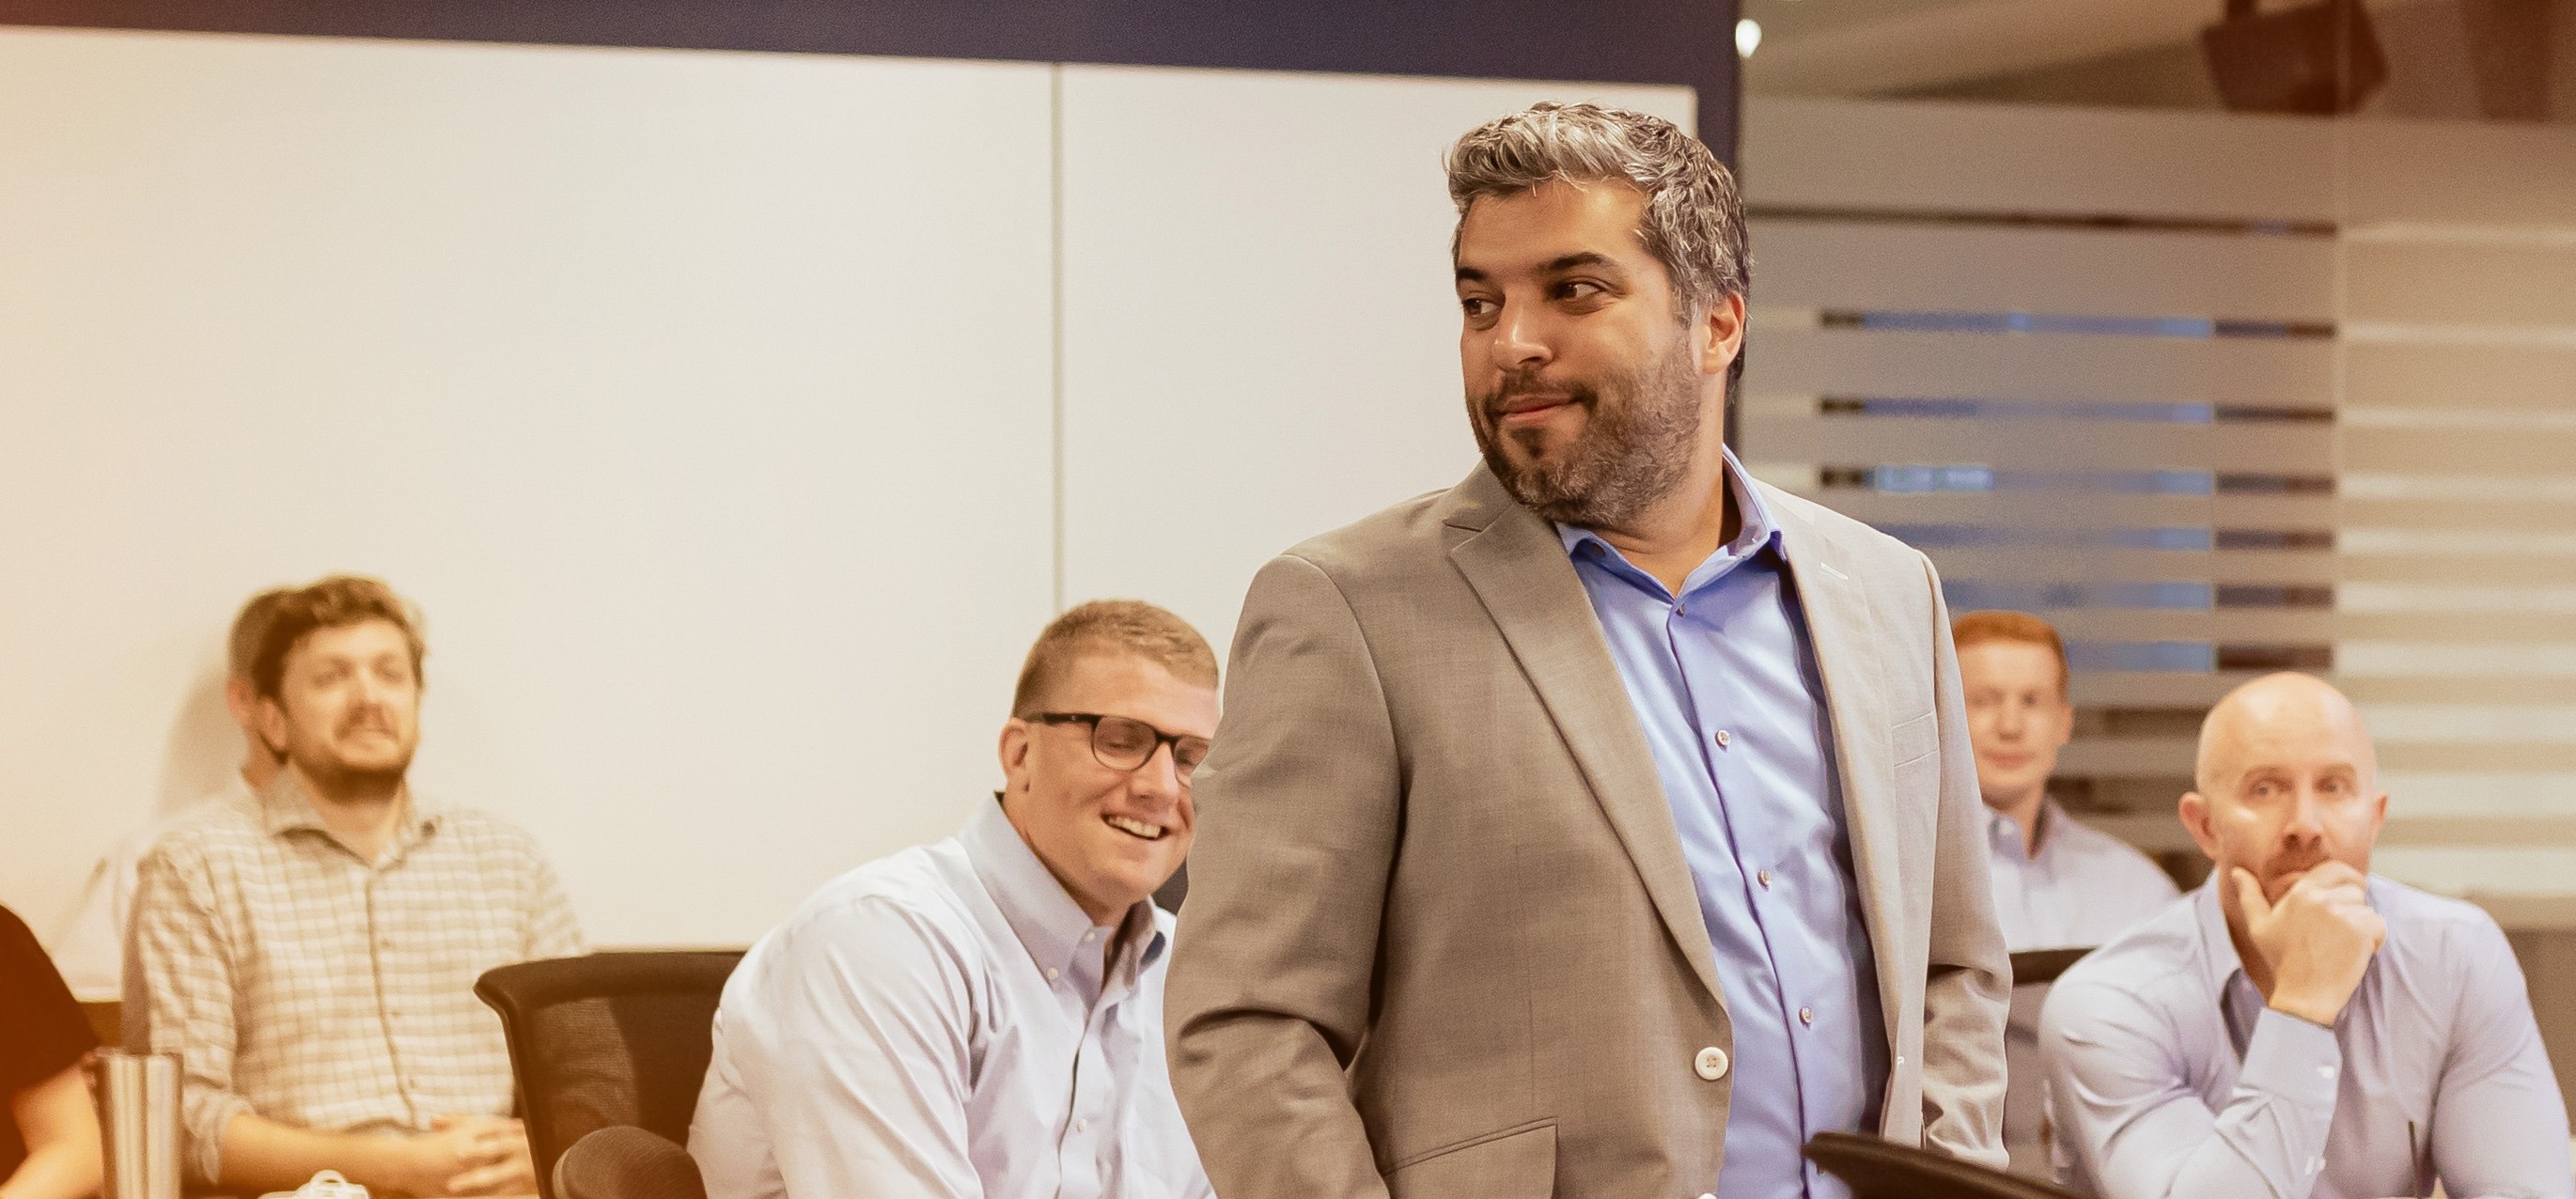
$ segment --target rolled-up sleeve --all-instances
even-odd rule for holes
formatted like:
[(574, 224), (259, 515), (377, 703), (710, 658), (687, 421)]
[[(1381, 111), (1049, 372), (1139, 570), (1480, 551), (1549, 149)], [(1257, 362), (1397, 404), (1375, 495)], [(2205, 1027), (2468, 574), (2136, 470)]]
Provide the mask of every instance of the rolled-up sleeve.
[(2214, 1113), (2189, 1083), (2180, 1047), (2165, 1043), (2173, 1032), (2158, 1014), (2121, 989), (2096, 983), (2075, 983), (2054, 989), (2044, 1009), (2040, 1034), (2059, 1139), (2099, 1183), (2104, 1199), (2190, 1199), (2201, 1196), (2269, 1196), (2304, 1199), (2316, 1184), (2336, 1103), (2342, 1052), (2332, 1030), (2266, 1008), (2249, 1038), (2238, 1081), (2226, 1104)]
[(236, 1116), (253, 1111), (253, 1105), (234, 1090), (234, 1061), (238, 1045), (233, 1006), (235, 993), (232, 948), (203, 862), (179, 849), (164, 845), (142, 859), (128, 936), (124, 1015), (127, 1047), (180, 1055), (182, 1063), (182, 1120), (186, 1137), (185, 1165), (194, 1181), (213, 1186), (219, 1175), (222, 1133)]

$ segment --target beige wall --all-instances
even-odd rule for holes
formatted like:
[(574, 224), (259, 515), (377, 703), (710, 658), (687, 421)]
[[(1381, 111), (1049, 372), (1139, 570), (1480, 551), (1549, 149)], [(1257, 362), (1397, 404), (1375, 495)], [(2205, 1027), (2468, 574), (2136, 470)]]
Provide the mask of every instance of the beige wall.
[(527, 824), (557, 861), (596, 943), (747, 943), (831, 873), (952, 830), (996, 780), (992, 743), (1025, 644), (1061, 601), (1124, 593), (1171, 604), (1223, 644), (1250, 571), (1289, 542), (1457, 476), (1473, 456), (1458, 411), (1439, 150), (1471, 123), (1546, 96), (1610, 98), (1688, 119), (1688, 90), (780, 56), (8, 29), (0, 44), (0, 561), (0, 898), (50, 934), (97, 856), (144, 820), (212, 787), (239, 752), (216, 692), (223, 624), (253, 589), (342, 569), (381, 573), (426, 609), (431, 649), (420, 786)]

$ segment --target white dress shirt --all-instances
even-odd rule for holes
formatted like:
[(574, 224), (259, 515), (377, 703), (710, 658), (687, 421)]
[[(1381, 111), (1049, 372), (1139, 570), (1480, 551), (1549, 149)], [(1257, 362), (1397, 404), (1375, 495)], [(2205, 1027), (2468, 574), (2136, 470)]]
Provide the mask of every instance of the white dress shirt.
[(838, 1199), (967, 1196), (1150, 1199), (1204, 1196), (1210, 1192), (1168, 1082), (1162, 1029), (1165, 953), (1174, 918), (1144, 902), (1129, 911), (1115, 963), (1103, 951), (1121, 930), (1096, 927), (1011, 827), (998, 803), (982, 805), (959, 835), (860, 866), (825, 885), (752, 949), (726, 985), (714, 1024), (712, 1057), (688, 1138), (712, 1199)]
[(2278, 1199), (2358, 1199), (2430, 1195), (2435, 1180), (2460, 1199), (2576, 1199), (2565, 1107), (2535, 1021), (2526, 985), (2505, 936), (2483, 910), (2373, 876), (2367, 901), (2386, 920), (2387, 936), (2334, 1026), (2328, 1029), (2269, 1008), (2244, 972), (2212, 882), (2075, 964), (2051, 991), (2041, 1023), (2062, 1158), (2076, 1187), (2107, 1199), (2190, 1199), (2245, 1196)]
[[(1990, 884), (1998, 926), (2010, 951), (2094, 947), (2105, 943), (2175, 900), (2179, 892), (2169, 877), (2139, 850), (2070, 818), (2053, 800), (2045, 799), (2037, 814), (2038, 853), (2026, 853), (2020, 823), (2000, 812), (1988, 810)], [(2047, 1178), (2053, 1170), (2045, 1069), (2038, 1047), (2038, 1027), (2046, 985), (2016, 985), (2006, 1025), (2007, 1090), (2003, 1124), (2006, 1145), (2014, 1171)]]
[(2044, 800), (2035, 823), (2039, 825), (2038, 853), (2027, 854), (2018, 821), (1989, 809), (1990, 884), (1997, 921), (2009, 951), (2098, 946), (2175, 900), (2180, 893), (2168, 875), (2135, 847), (2073, 820), (2052, 799)]

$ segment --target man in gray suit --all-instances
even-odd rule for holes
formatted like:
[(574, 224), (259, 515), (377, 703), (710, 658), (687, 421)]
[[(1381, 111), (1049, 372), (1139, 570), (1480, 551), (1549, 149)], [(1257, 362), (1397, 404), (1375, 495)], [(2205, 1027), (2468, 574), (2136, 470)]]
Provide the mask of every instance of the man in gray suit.
[(1743, 332), (1747, 253), (1735, 183), (1702, 145), (1663, 120), (1596, 106), (1543, 104), (1469, 132), (1449, 155), (1467, 412), (1485, 463), (1462, 483), (1297, 546), (1258, 573), (1239, 625), (1216, 748), (1197, 776), (1201, 831), (1166, 1004), (1174, 1085), (1215, 1190), (1228, 1198), (1360, 1196), (1842, 1197), (1798, 1156), (1820, 1131), (1871, 1131), (1997, 1166), (2007, 960), (1990, 911), (1978, 786), (1939, 584), (1921, 554), (1823, 508), (1753, 481), (1721, 444), (1726, 391)]

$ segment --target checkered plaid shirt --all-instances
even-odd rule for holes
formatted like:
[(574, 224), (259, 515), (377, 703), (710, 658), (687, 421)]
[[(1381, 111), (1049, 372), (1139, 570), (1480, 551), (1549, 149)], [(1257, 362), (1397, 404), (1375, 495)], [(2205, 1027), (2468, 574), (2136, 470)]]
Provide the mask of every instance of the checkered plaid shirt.
[(289, 1125), (322, 1131), (426, 1130), (435, 1116), (451, 1113), (508, 1114), (514, 1106), (513, 1077), (498, 1018), (471, 994), (477, 976), (496, 965), (583, 953), (575, 917), (556, 877), (526, 833), (490, 815), (413, 800), (383, 859), (369, 864), (331, 835), (291, 770), (257, 796), (220, 804), (170, 830), (141, 861), (125, 974), (126, 1043), (183, 1055), (187, 1168), (202, 1183), (217, 1179), (222, 1131), (235, 1115), (250, 1112)]

